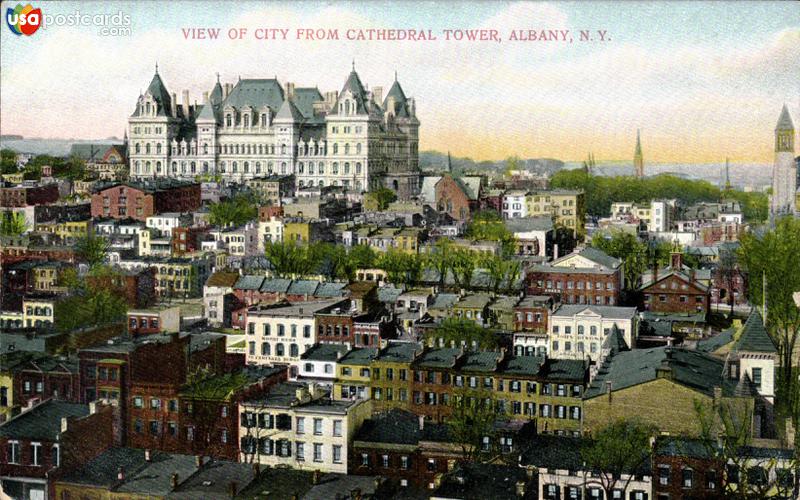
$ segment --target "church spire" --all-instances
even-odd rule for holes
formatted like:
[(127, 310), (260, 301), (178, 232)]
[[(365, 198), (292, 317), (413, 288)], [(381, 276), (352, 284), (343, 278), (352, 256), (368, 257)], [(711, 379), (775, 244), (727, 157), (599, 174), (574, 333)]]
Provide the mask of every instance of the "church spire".
[(447, 172), (451, 174), (452, 174), (452, 168), (450, 151), (448, 149), (447, 166)]
[(727, 192), (731, 190), (731, 185), (729, 171), (729, 160), (726, 156), (725, 169), (725, 181), (724, 190)]
[(634, 163), (635, 175), (638, 177), (644, 177), (644, 168), (642, 150), (640, 136), (640, 130), (637, 128), (636, 148), (635, 146)]

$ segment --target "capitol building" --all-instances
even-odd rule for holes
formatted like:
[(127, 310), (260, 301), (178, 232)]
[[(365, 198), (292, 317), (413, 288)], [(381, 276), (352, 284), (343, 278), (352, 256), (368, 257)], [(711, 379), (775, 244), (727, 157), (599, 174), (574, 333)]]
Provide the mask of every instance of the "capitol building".
[(185, 179), (218, 178), (227, 183), (240, 183), (249, 179), (293, 174), (297, 188), (310, 187), (341, 186), (359, 193), (385, 186), (397, 192), (399, 197), (406, 198), (419, 193), (418, 136), (419, 122), (416, 116), (415, 100), (406, 96), (396, 77), (385, 97), (381, 87), (366, 88), (353, 67), (340, 92), (321, 93), (317, 88), (297, 87), (292, 83), (279, 83), (277, 79), (239, 79), (235, 84), (216, 82), (212, 90), (203, 94), (202, 103), (190, 102), (188, 91), (184, 89), (180, 105), (175, 93), (170, 94), (160, 76), (157, 68), (148, 89), (138, 98), (135, 110), (128, 120), (130, 178), (139, 180), (169, 178)]

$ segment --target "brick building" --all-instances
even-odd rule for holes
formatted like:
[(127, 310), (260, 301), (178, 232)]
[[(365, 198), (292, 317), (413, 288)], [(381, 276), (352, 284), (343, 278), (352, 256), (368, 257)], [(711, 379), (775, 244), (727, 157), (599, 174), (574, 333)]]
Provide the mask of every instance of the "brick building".
[(514, 331), (525, 331), (544, 332), (547, 330), (548, 316), (553, 307), (555, 302), (552, 296), (544, 295), (529, 295), (524, 298), (514, 306)]
[(92, 217), (99, 217), (121, 219), (131, 218), (142, 221), (153, 215), (165, 212), (191, 212), (200, 208), (201, 202), (201, 189), (199, 183), (183, 182), (170, 180), (152, 181), (117, 183), (100, 189), (92, 195)]
[(674, 252), (671, 258), (671, 266), (660, 271), (657, 267), (643, 277), (643, 283), (639, 289), (642, 296), (644, 310), (658, 313), (700, 313), (707, 314), (709, 310), (710, 294), (709, 287), (699, 281), (695, 270), (683, 265), (681, 252)]
[(59, 200), (59, 193), (58, 184), (54, 183), (40, 185), (35, 183), (30, 182), (16, 185), (11, 185), (4, 183), (0, 188), (0, 207), (7, 208), (17, 208), (54, 203)]
[(653, 494), (656, 499), (664, 498), (679, 499), (703, 498), (711, 500), (725, 498), (725, 490), (723, 480), (726, 465), (713, 458), (714, 451), (708, 448), (703, 441), (686, 438), (664, 436), (657, 439), (653, 451)]
[(146, 309), (134, 309), (128, 310), (127, 315), (128, 332), (133, 336), (147, 335), (176, 332), (180, 331), (181, 317), (180, 306), (157, 306)]
[(77, 359), (60, 358), (49, 356), (41, 356), (29, 360), (15, 368), (14, 382), (15, 386), (14, 391), (15, 399), (14, 404), (23, 407), (35, 402), (39, 402), (50, 399), (71, 402), (79, 402), (78, 369)]
[(525, 279), (528, 295), (550, 295), (560, 298), (561, 303), (572, 304), (618, 305), (620, 301), (621, 292), (625, 285), (622, 261), (591, 247), (587, 247), (560, 258), (547, 265), (533, 265), (526, 272)]
[(141, 269), (130, 269), (116, 268), (113, 273), (87, 276), (87, 283), (96, 288), (115, 288), (119, 294), (124, 296), (129, 307), (134, 308), (144, 308), (152, 306), (156, 300), (156, 267), (150, 267)]
[(435, 206), (439, 212), (445, 213), (459, 221), (466, 221), (473, 213), (479, 209), (480, 201), (480, 185), (481, 179), (478, 177), (467, 177), (463, 178), (455, 177), (448, 173), (445, 173), (434, 186), (435, 200)]

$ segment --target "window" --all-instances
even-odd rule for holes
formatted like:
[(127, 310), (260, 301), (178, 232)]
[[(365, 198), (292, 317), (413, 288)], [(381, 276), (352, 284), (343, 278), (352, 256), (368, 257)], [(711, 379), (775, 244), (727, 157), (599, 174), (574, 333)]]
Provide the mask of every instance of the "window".
[(32, 451), (31, 460), (31, 464), (35, 466), (41, 466), (41, 443), (31, 443), (31, 453)]
[(160, 410), (161, 408), (161, 400), (159, 399), (151, 399), (150, 402), (150, 408), (153, 410)]
[(296, 417), (296, 433), (299, 434), (304, 434), (305, 430), (304, 428), (305, 418), (303, 417)]
[(333, 436), (337, 437), (341, 437), (342, 435), (342, 421), (340, 420), (334, 420), (333, 425)]
[(752, 376), (754, 385), (758, 388), (761, 388), (762, 376), (762, 369), (760, 368), (752, 368)]
[(58, 444), (54, 444), (51, 449), (52, 457), (52, 464), (55, 468), (60, 466), (60, 447)]
[(401, 456), (400, 460), (401, 468), (401, 469), (406, 470), (409, 468), (409, 458), (406, 456)]
[(333, 445), (332, 448), (333, 462), (336, 463), (341, 463), (342, 461), (342, 446), (340, 445)]
[(304, 455), (304, 443), (302, 442), (296, 442), (296, 451), (295, 456), (297, 461), (303, 461), (305, 460)]
[(382, 467), (384, 468), (388, 468), (390, 463), (388, 455), (382, 455)]
[(320, 418), (314, 418), (313, 423), (313, 429), (314, 435), (322, 435), (322, 419)]
[(361, 465), (364, 466), (369, 466), (370, 462), (369, 457), (369, 455), (365, 453), (362, 453), (361, 456)]
[(322, 444), (318, 443), (314, 443), (313, 446), (313, 458), (314, 462), (321, 462), (322, 460)]
[(143, 398), (139, 396), (135, 396), (133, 399), (133, 407), (138, 409), (143, 408)]
[(20, 450), (18, 441), (8, 441), (8, 463), (13, 464), (20, 464)]

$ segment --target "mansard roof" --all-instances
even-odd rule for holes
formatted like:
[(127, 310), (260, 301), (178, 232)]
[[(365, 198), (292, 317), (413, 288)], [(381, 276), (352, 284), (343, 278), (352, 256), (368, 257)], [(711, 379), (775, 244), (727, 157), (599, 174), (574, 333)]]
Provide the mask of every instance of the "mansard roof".
[(281, 86), (276, 79), (240, 79), (222, 103), (222, 108), (230, 106), (234, 108), (239, 109), (249, 106), (255, 109), (260, 109), (267, 105), (274, 112), (282, 107), (284, 99), (284, 92)]
[(302, 115), (304, 117), (308, 119), (314, 117), (314, 110), (313, 106), (315, 102), (320, 102), (324, 100), (323, 96), (317, 88), (296, 88), (292, 98), (293, 103)]
[(353, 70), (349, 75), (339, 95), (340, 98), (345, 91), (349, 91), (354, 97), (356, 104), (356, 114), (367, 114), (368, 112), (366, 107), (367, 101), (366, 91), (357, 73)]
[(777, 351), (773, 341), (769, 335), (764, 325), (761, 315), (757, 312), (753, 310), (744, 325), (742, 333), (733, 348), (733, 351), (776, 353)]
[(209, 96), (209, 102), (214, 105), (220, 104), (223, 100), (223, 93), (221, 85), (218, 79)]

